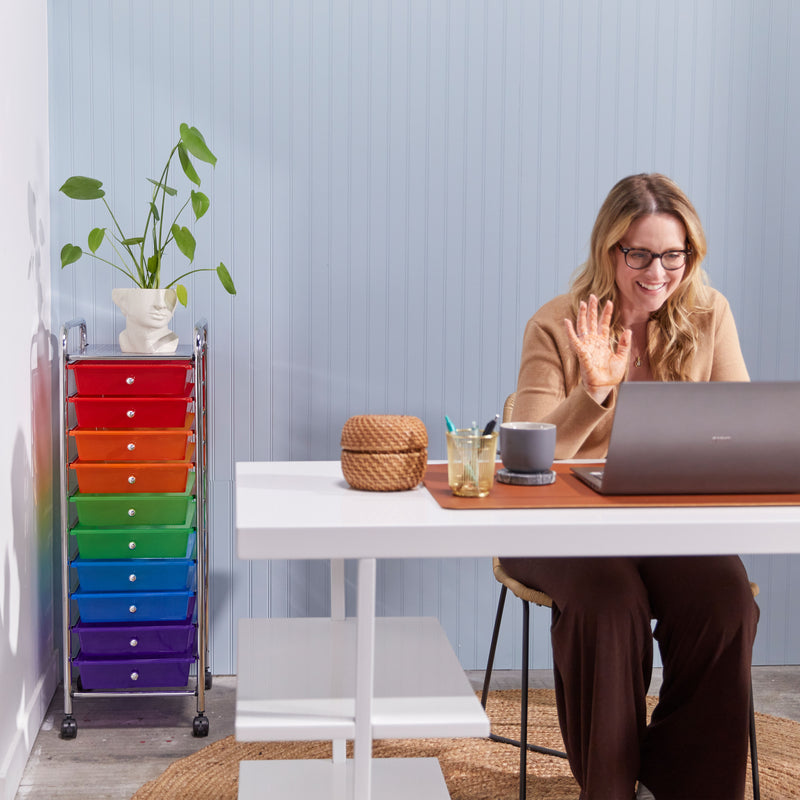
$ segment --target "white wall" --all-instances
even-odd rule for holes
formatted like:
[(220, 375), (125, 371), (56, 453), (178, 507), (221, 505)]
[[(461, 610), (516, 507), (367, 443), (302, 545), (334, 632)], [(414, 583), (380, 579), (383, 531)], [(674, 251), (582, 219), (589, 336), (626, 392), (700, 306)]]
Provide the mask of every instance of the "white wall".
[(0, 677), (0, 800), (13, 799), (28, 756), (58, 680), (58, 660), (54, 638), (54, 598), (58, 596), (54, 582), (53, 446), (52, 401), (55, 386), (50, 325), (50, 250), (47, 21), (45, 0), (4, 0), (0, 4), (0, 30), (4, 35), (0, 56), (0, 236), (4, 284), (0, 296), (3, 353), (0, 440)]

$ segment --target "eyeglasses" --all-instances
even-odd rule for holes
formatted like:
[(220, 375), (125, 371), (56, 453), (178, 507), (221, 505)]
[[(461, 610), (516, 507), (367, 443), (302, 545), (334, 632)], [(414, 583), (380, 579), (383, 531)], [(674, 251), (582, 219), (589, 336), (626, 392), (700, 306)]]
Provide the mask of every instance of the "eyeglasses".
[(636, 270), (643, 270), (650, 266), (653, 260), (660, 259), (662, 265), (665, 270), (674, 271), (683, 268), (686, 263), (687, 256), (691, 254), (691, 249), (667, 251), (659, 254), (645, 249), (626, 248), (619, 244), (617, 246), (624, 255), (626, 265), (630, 268)]

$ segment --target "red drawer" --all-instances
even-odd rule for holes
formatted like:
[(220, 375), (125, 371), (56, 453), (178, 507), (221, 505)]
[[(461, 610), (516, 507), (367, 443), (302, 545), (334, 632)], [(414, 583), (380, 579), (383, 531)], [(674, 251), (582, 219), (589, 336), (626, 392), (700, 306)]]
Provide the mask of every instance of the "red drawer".
[(134, 397), (125, 398), (109, 397), (86, 397), (74, 396), (67, 399), (75, 408), (79, 427), (86, 428), (114, 429), (137, 428), (188, 428), (193, 422), (193, 399), (189, 397), (172, 398), (168, 397), (160, 398)]
[(193, 370), (191, 362), (142, 361), (116, 362), (86, 360), (66, 365), (75, 377), (77, 392), (82, 395), (127, 396), (185, 396), (191, 392), (191, 381)]
[(192, 431), (187, 429), (160, 430), (156, 429), (109, 430), (81, 429), (77, 428), (70, 431), (69, 435), (76, 441), (78, 457), (84, 461), (189, 461), (193, 458), (195, 447)]
[(191, 462), (135, 462), (113, 463), (75, 461), (69, 466), (76, 471), (79, 490), (85, 493), (137, 493), (180, 492), (185, 491), (189, 472), (195, 465)]

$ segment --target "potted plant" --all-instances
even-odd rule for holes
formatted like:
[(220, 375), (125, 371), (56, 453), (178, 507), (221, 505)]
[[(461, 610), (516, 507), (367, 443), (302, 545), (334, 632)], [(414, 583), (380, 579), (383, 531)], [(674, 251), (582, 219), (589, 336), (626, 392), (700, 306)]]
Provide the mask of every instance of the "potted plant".
[[(141, 236), (127, 236), (106, 199), (102, 181), (82, 176), (72, 176), (59, 188), (62, 193), (74, 200), (102, 200), (111, 218), (112, 229), (96, 227), (88, 233), (88, 255), (110, 266), (125, 275), (135, 285), (130, 288), (117, 288), (112, 291), (112, 298), (126, 316), (126, 328), (120, 335), (120, 347), (127, 352), (174, 352), (178, 338), (166, 327), (178, 302), (187, 305), (187, 291), (181, 280), (191, 274), (204, 271), (216, 272), (223, 287), (229, 294), (236, 295), (236, 290), (232, 278), (222, 261), (215, 269), (193, 267), (167, 283), (162, 273), (165, 251), (173, 243), (192, 265), (197, 244), (190, 228), (178, 224), (181, 216), (189, 205), (197, 221), (209, 210), (210, 200), (205, 194), (192, 188), (189, 195), (168, 223), (166, 218), (174, 207), (173, 202), (167, 209), (167, 197), (174, 198), (179, 192), (168, 184), (169, 171), (176, 153), (185, 176), (198, 188), (201, 183), (192, 158), (214, 165), (218, 161), (208, 147), (200, 131), (183, 123), (180, 127), (178, 142), (172, 147), (159, 179), (148, 179), (154, 187)], [(61, 268), (80, 260), (85, 250), (68, 242), (61, 250)], [(97, 252), (105, 242), (118, 259), (112, 260)]]

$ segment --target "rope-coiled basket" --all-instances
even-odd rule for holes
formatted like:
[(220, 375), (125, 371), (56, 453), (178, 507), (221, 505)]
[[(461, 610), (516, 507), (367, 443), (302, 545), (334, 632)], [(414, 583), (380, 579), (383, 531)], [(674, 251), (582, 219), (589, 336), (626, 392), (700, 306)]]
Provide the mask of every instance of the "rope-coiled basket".
[(353, 488), (371, 491), (395, 491), (411, 489), (418, 485), (423, 478), (427, 464), (428, 435), (424, 424), (418, 417), (402, 415), (359, 415), (349, 418), (342, 429), (341, 442), (341, 464), (344, 477)]

